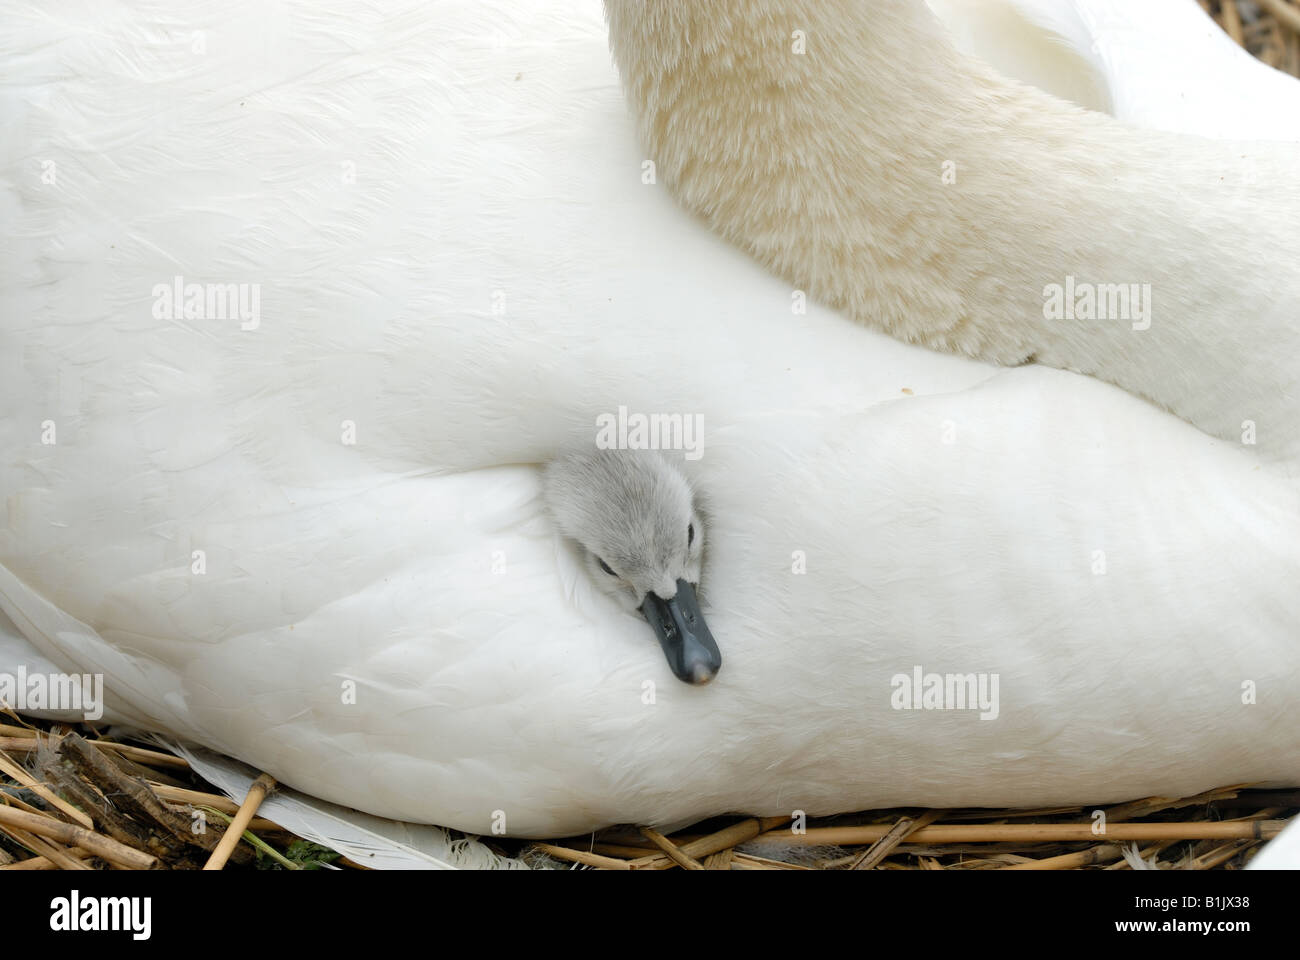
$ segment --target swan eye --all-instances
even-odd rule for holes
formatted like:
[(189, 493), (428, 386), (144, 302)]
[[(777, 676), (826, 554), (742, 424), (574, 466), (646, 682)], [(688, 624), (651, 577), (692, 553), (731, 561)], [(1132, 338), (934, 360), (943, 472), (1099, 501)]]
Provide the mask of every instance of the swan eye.
[(598, 563), (601, 569), (610, 576), (617, 576), (614, 570), (609, 567), (603, 560), (598, 558)]
[(695, 533), (694, 529), (693, 524), (688, 524), (688, 549), (693, 543)]

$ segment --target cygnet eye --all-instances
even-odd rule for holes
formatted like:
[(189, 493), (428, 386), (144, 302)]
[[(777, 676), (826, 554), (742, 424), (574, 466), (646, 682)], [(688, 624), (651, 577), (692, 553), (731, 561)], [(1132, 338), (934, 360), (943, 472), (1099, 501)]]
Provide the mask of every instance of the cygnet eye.
[(688, 524), (688, 549), (693, 543), (695, 533), (694, 529), (693, 524)]
[(598, 558), (598, 563), (601, 569), (606, 573), (612, 576), (617, 576), (614, 570), (609, 567), (602, 559)]

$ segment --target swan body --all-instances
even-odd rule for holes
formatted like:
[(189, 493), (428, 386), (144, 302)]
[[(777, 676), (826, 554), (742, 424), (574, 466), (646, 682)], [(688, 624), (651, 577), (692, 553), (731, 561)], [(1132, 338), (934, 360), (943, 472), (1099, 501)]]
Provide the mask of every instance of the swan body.
[[(599, 11), (563, 2), (400, 4), (378, 16), (338, 2), (275, 7), (229, 0), (167, 13), (113, 8), (93, 45), (43, 7), (0, 40), (28, 94), (5, 105), (3, 282), (0, 286), (0, 493), (0, 670), (27, 661), (104, 674), (110, 717), (207, 745), (318, 797), (387, 817), (521, 836), (556, 836), (623, 821), (668, 825), (723, 811), (820, 814), (900, 803), (1030, 805), (1189, 794), (1224, 783), (1300, 781), (1296, 582), (1300, 572), (1300, 510), (1294, 485), (1244, 452), (1101, 382), (1036, 365), (1008, 370), (899, 343), (791, 296), (790, 287), (686, 217), (646, 172), (607, 52)], [(605, 593), (545, 508), (540, 464), (592, 436), (598, 416), (620, 408), (701, 415), (703, 456), (677, 465), (712, 504), (700, 597), (727, 664), (706, 688), (676, 682), (642, 619)], [(164, 310), (155, 287), (186, 283), (260, 283), (259, 319)], [(903, 693), (915, 673), (998, 678), (996, 716)]]
[(1137, 127), (1228, 140), (1300, 140), (1300, 83), (1259, 61), (1231, 40), (1198, 4), (1171, 0), (926, 0), (960, 50), (985, 60), (1003, 74)]
[(901, 339), (1009, 365), (1031, 360), (1104, 378), (1225, 439), (1255, 438), (1255, 451), (1274, 463), (1291, 464), (1300, 450), (1300, 333), (1292, 306), (1300, 297), (1300, 146), (1289, 143), (1215, 141), (1131, 127), (1011, 80), (955, 47), (921, 0), (726, 0), (722, 3), (607, 1), (610, 41), (646, 151), (659, 176), (685, 207), (798, 289)]

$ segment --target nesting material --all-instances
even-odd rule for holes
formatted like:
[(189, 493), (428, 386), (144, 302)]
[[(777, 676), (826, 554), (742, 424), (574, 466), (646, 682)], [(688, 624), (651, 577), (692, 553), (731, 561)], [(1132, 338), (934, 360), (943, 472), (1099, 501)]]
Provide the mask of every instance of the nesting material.
[(1186, 798), (1146, 798), (1116, 805), (1038, 810), (904, 810), (871, 812), (816, 821), (746, 818), (729, 823), (708, 822), (667, 838), (646, 829), (615, 828), (584, 838), (571, 838), (534, 846), (551, 858), (600, 869), (668, 869), (707, 853), (704, 869), (1003, 869), (1026, 870), (1102, 869), (1237, 869), (1247, 863), (1259, 846), (1276, 835), (1300, 809), (1300, 790), (1268, 791), (1233, 785)]
[[(1146, 797), (1120, 804), (1027, 810), (899, 810), (867, 812), (817, 820), (741, 817), (704, 822), (669, 836), (645, 826), (615, 827), (590, 836), (539, 843), (498, 839), (505, 853), (519, 854), (534, 864), (616, 870), (702, 869), (707, 870), (834, 869), (920, 870), (1239, 869), (1300, 810), (1300, 790), (1261, 790), (1235, 784), (1187, 798)], [(201, 782), (184, 759), (165, 751), (112, 741), (83, 726), (77, 730), (9, 715), (0, 726), (0, 870), (173, 869), (245, 869), (253, 867), (356, 866), (344, 858), (317, 852), (309, 863), (286, 855), (300, 840), (270, 820), (255, 817), (256, 806), (275, 785), (269, 776), (261, 777), (243, 803), (232, 801)]]
[(99, 869), (239, 869), (274, 865), (287, 869), (313, 868), (324, 862), (344, 865), (338, 855), (299, 842), (295, 858), (286, 854), (297, 838), (269, 820), (255, 818), (256, 805), (275, 783), (269, 778), (259, 779), (248, 801), (234, 803), (192, 775), (187, 761), (168, 752), (112, 741), (83, 726), (77, 730), (5, 713), (0, 724), (0, 870)]

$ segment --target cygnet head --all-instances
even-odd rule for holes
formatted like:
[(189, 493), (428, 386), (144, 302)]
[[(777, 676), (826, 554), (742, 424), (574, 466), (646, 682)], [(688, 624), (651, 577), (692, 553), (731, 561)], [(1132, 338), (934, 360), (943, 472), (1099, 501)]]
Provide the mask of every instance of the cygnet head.
[(656, 633), (673, 672), (684, 681), (698, 684), (710, 681), (721, 666), (721, 656), (699, 608), (695, 590), (701, 575), (705, 531), (693, 490), (684, 475), (656, 451), (624, 450), (586, 450), (562, 455), (546, 467), (544, 478), (545, 501), (561, 533), (581, 546), (587, 570), (596, 586), (629, 611), (640, 609)]

